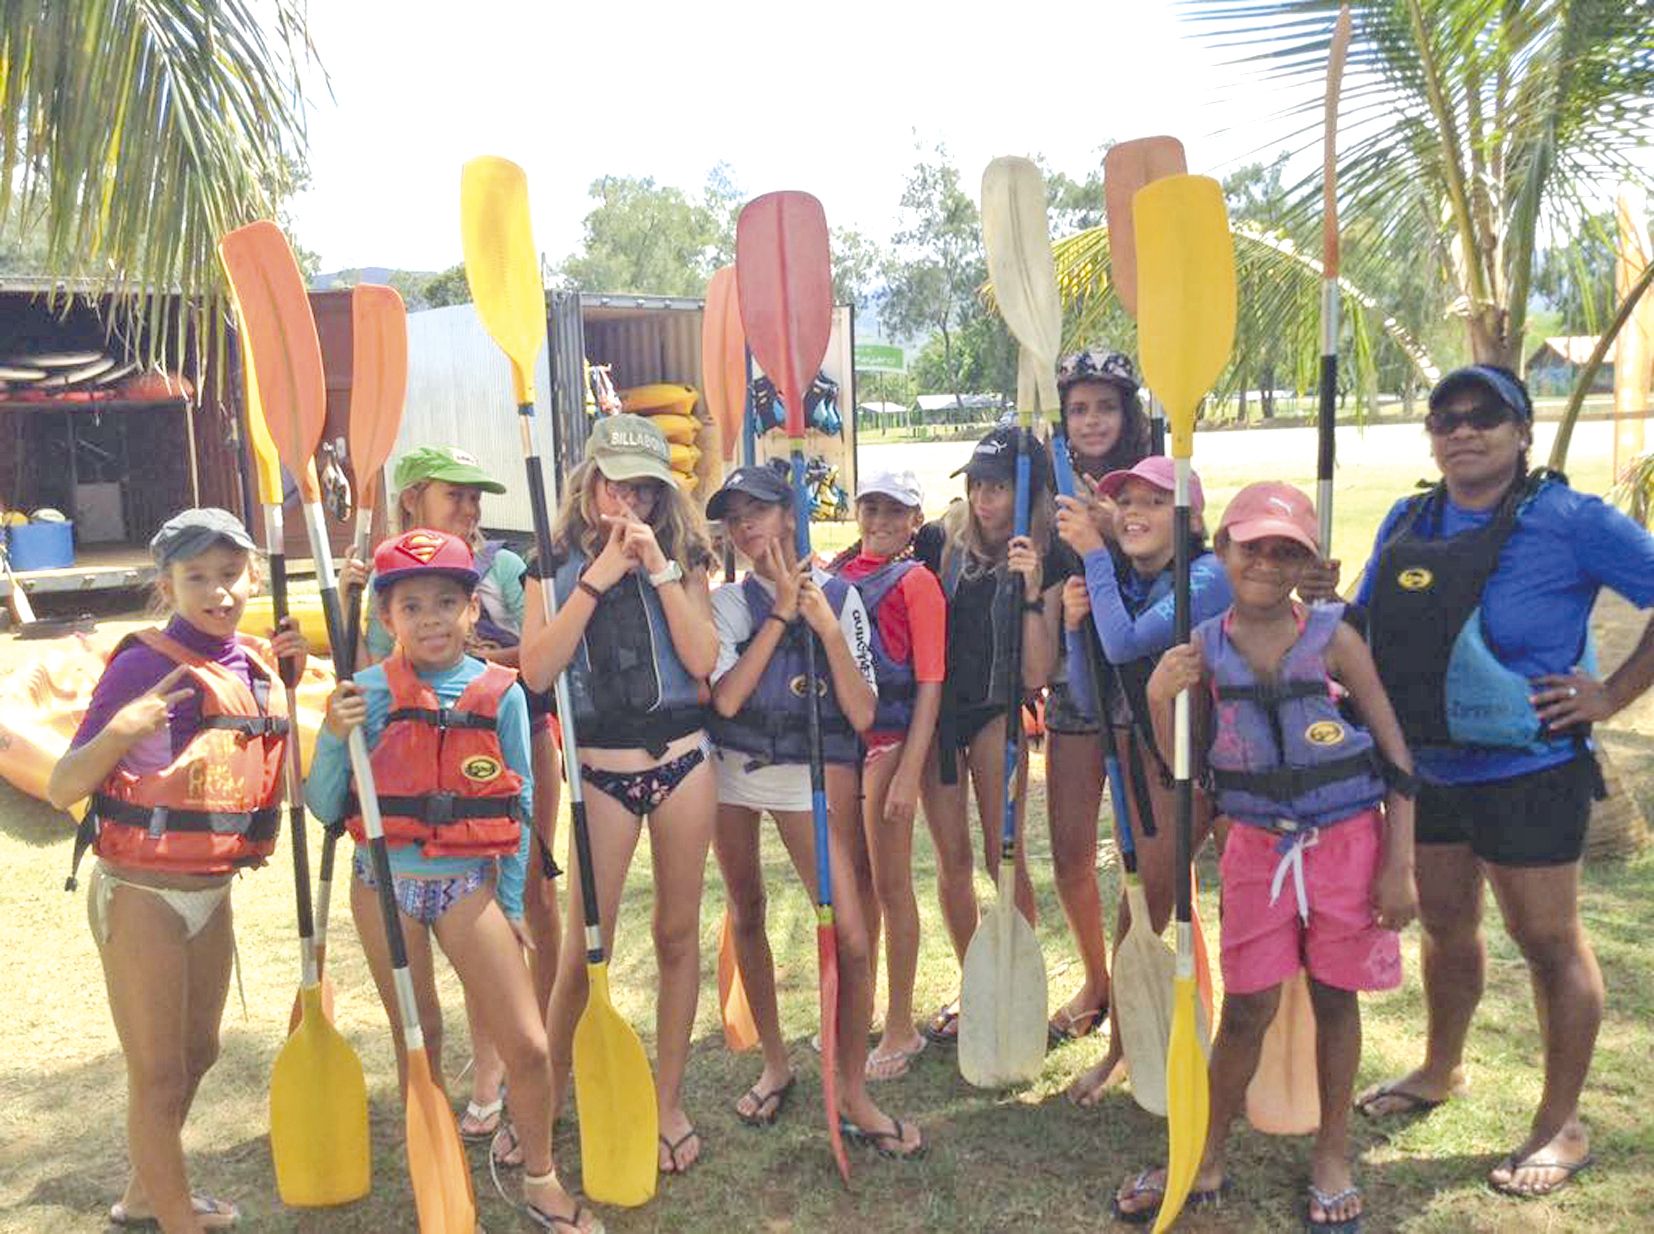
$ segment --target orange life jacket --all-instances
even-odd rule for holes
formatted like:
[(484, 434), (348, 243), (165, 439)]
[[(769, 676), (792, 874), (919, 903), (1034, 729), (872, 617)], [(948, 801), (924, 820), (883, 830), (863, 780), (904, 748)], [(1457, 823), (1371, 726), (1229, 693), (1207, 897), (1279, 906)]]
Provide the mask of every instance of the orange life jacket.
[[(394, 847), (418, 843), (426, 856), (490, 857), (516, 853), (520, 842), (522, 777), (507, 765), (497, 732), (499, 703), (517, 680), (516, 670), (491, 663), (465, 689), (452, 708), (445, 708), (397, 649), (382, 665), (392, 697), (385, 727), (370, 757), (387, 844)], [(358, 843), (366, 842), (366, 831), (354, 798), (346, 825)]]
[(253, 672), (253, 688), (234, 673), (196, 653), (156, 628), (134, 633), (115, 647), (111, 660), (136, 640), (188, 669), (187, 680), (201, 693), (202, 727), (164, 769), (139, 775), (118, 766), (96, 792), (77, 841), (76, 863), (88, 842), (99, 856), (117, 865), (189, 874), (219, 874), (264, 863), (274, 849), (279, 829), (285, 747), (289, 729), (283, 690), (272, 687), (277, 675), (266, 641), (237, 634)]

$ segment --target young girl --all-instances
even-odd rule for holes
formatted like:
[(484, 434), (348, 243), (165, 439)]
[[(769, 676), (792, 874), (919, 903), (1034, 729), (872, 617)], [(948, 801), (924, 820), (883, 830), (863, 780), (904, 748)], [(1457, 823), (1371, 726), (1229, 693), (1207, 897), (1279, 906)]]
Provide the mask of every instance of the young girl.
[(923, 521), (922, 492), (912, 472), (875, 474), (860, 484), (855, 508), (861, 538), (830, 565), (828, 571), (854, 585), (872, 618), (871, 650), (877, 682), (878, 705), (873, 726), (863, 739), (862, 818), (871, 868), (864, 880), (870, 893), (863, 905), (875, 975), (881, 914), (887, 930), (889, 1001), (882, 1040), (866, 1062), (869, 1080), (890, 1080), (904, 1075), (927, 1041), (913, 1021), (913, 995), (919, 948), (919, 917), (912, 884), (912, 833), (924, 765), (935, 731), (945, 671), (946, 602), (935, 575), (915, 557), (914, 539)]
[[(1145, 686), (1156, 661), (1173, 642), (1173, 463), (1167, 456), (1148, 456), (1129, 470), (1108, 473), (1096, 486), (1095, 496), (1111, 517), (1118, 561), (1097, 531), (1086, 499), (1059, 499), (1058, 534), (1081, 558), (1086, 576), (1065, 583), (1064, 616), (1073, 660), (1091, 654), (1085, 643), (1097, 640), (1106, 662), (1101, 675), (1102, 703), (1130, 799), (1120, 824), (1131, 828), (1153, 929), (1163, 930), (1171, 910), (1174, 866), (1173, 803), (1170, 775), (1170, 748), (1157, 744), (1146, 705)], [(1206, 548), (1203, 525), (1204, 496), (1198, 476), (1191, 472), (1191, 617), (1197, 623), (1224, 611), (1232, 597), (1221, 564)], [(1068, 1092), (1081, 1105), (1093, 1105), (1121, 1072), (1122, 1042), (1116, 1031), (1102, 1061), (1078, 1077)], [(1077, 707), (1085, 714), (1097, 714), (1088, 673), (1072, 677)], [(1210, 819), (1197, 802), (1195, 852), (1204, 841)], [(1119, 897), (1116, 938), (1122, 938), (1130, 920), (1125, 898)]]
[[(644, 820), (648, 822), (655, 892), (653, 931), (659, 975), (656, 1042), (661, 1171), (685, 1173), (699, 1157), (701, 1140), (682, 1104), (682, 1085), (698, 996), (700, 911), (705, 866), (716, 809), (716, 784), (708, 757), (702, 689), (718, 654), (707, 578), (711, 554), (701, 519), (674, 480), (667, 441), (646, 418), (617, 414), (595, 422), (582, 464), (569, 476), (548, 571), (555, 584), (557, 616), (546, 624), (539, 576), (529, 584), (522, 668), (530, 688), (546, 691), (567, 667), (586, 795), (589, 838), (603, 935), (611, 953), (622, 891)], [(548, 1020), (553, 1073), (553, 1111), (560, 1110), (568, 1082), (574, 1030), (588, 995), (582, 931), (568, 930)], [(578, 914), (582, 896), (578, 863), (570, 863), (570, 912)]]
[(866, 1087), (865, 1067), (872, 998), (870, 954), (862, 907), (868, 894), (856, 875), (866, 864), (856, 793), (859, 735), (873, 726), (878, 700), (866, 611), (853, 587), (796, 558), (794, 496), (783, 472), (763, 465), (737, 469), (707, 504), (707, 517), (722, 520), (737, 550), (753, 567), (743, 582), (722, 584), (712, 596), (720, 649), (712, 678), (719, 807), (715, 847), (726, 886), (735, 951), (764, 1054), (763, 1074), (735, 1105), (746, 1124), (767, 1127), (778, 1119), (795, 1084), (777, 1013), (773, 960), (766, 935), (764, 882), (759, 854), (759, 812), (769, 811), (812, 902), (816, 892), (807, 725), (804, 638), (814, 638), (829, 825), (829, 855), (839, 967), (839, 1099), (843, 1133), (886, 1156), (906, 1159), (922, 1154), (926, 1144), (918, 1126), (887, 1115), (875, 1105)]
[[(481, 495), (506, 493), (506, 486), (488, 474), (471, 454), (454, 446), (417, 447), (401, 457), (394, 470), (396, 531), (427, 528), (457, 537), (472, 548), (480, 577), (476, 592), (480, 612), (467, 651), (474, 656), (511, 667), (517, 666), (524, 621), (524, 560), (500, 541), (485, 540), (481, 533)], [(547, 1006), (556, 974), (560, 941), (560, 923), (553, 880), (560, 872), (552, 859), (561, 772), (560, 755), (550, 729), (548, 700), (538, 693), (527, 694), (535, 785), (535, 827), (538, 855), (529, 868), (523, 911), (534, 946), (531, 963), (539, 1005)], [(468, 997), (466, 1007), (473, 1053), (470, 1100), (458, 1124), (463, 1137), (476, 1142), (493, 1138), (501, 1125), (503, 1065)], [(359, 667), (377, 663), (391, 654), (394, 638), (370, 607)], [(341, 572), (341, 584), (368, 585), (366, 563), (353, 563)], [(501, 1164), (520, 1164), (520, 1154), (502, 1144)]]
[(422, 1028), (435, 1071), (442, 1056), (442, 1025), (433, 972), (432, 937), (441, 945), (504, 1060), (523, 1157), (526, 1212), (543, 1228), (597, 1228), (557, 1181), (551, 1152), (550, 1073), (543, 1020), (520, 952), (527, 935), (521, 917), (533, 792), (526, 705), (514, 671), (465, 654), (479, 616), (475, 562), (465, 542), (441, 532), (418, 528), (387, 541), (374, 554), (374, 589), (379, 618), (396, 639), (392, 655), (336, 689), (314, 754), (308, 789), (310, 809), (326, 822), (345, 818), (358, 845), (351, 891), (351, 912), (396, 1037), (399, 1071), (406, 1067), (387, 941), (361, 819), (355, 812), (346, 740), (360, 726), (369, 744), (390, 855), (393, 886)]
[(276, 844), (288, 723), (275, 659), (292, 655), (303, 666), (306, 642), (291, 624), (268, 643), (237, 633), (237, 625), (258, 578), (254, 544), (237, 518), (220, 508), (187, 509), (164, 524), (149, 544), (159, 570), (156, 589), (172, 614), (167, 626), (130, 635), (112, 653), (79, 729), (49, 779), (48, 799), (60, 809), (92, 797), (76, 843), (76, 864), (89, 843), (97, 857), (89, 882), (88, 915), (103, 967), (111, 1012), (128, 1068), (127, 1137), (133, 1173), (123, 1198), (108, 1213), (113, 1224), (157, 1223), (170, 1234), (227, 1228), (239, 1219), (234, 1205), (190, 1192), (180, 1134), (202, 1079), (215, 1060), (235, 945), (229, 897), (234, 872), (264, 864)]
[[(1239, 1113), (1284, 981), (1307, 964), (1315, 1013), (1322, 1114), (1310, 1165), (1307, 1229), (1320, 1232), (1357, 1228), (1363, 1210), (1352, 1176), (1348, 1124), (1360, 1046), (1359, 991), (1395, 988), (1401, 978), (1397, 931), (1414, 916), (1412, 764), (1398, 724), (1366, 645), (1342, 620), (1342, 605), (1301, 606), (1292, 597), (1304, 571), (1319, 555), (1316, 517), (1310, 499), (1289, 484), (1259, 483), (1242, 490), (1229, 505), (1217, 535), (1217, 549), (1235, 597), (1230, 609), (1198, 626), (1190, 643), (1167, 651), (1147, 684), (1148, 701), (1162, 746), (1171, 745), (1173, 700), (1181, 690), (1192, 690), (1194, 749), (1203, 752), (1207, 782), (1228, 830), (1222, 856), (1221, 956), (1225, 993), (1221, 1024), (1210, 1058), (1210, 1129), (1188, 1206), (1211, 1202), (1226, 1190), (1225, 1150), (1231, 1121)], [(1164, 1171), (1146, 1171), (1118, 1190), (1113, 1207), (1123, 1221), (1151, 1220), (1164, 1196)], [(1339, 685), (1365, 722), (1365, 728), (1347, 720), (1340, 706)]]
[[(1030, 535), (1014, 536), (1017, 430), (998, 427), (977, 443), (970, 460), (955, 473), (967, 476), (967, 499), (950, 507), (942, 520), (943, 542), (937, 567), (947, 599), (947, 673), (935, 757), (928, 759), (922, 796), (937, 855), (938, 890), (946, 926), (961, 964), (977, 923), (965, 783), (958, 774), (961, 755), (973, 787), (983, 833), (984, 863), (990, 879), (997, 879), (1005, 792), (1005, 729), (1012, 623), (1021, 625), (1021, 697), (1045, 686), (1052, 664), (1053, 642), (1045, 613), (1054, 610), (1060, 590), (1060, 565), (1051, 551), (1051, 482), (1048, 452), (1036, 441), (1031, 462)], [(940, 1009), (923, 1030), (929, 1039), (950, 1045), (958, 1041), (958, 999)], [(1032, 923), (1036, 911), (1023, 844), (1015, 853), (1015, 897), (1018, 910)], [(1023, 745), (1015, 794), (1019, 836), (1023, 826), (1026, 755)]]
[[(1083, 661), (1071, 662), (1052, 625), (1056, 654), (1045, 710), (1046, 781), (1055, 887), (1083, 966), (1083, 985), (1051, 1016), (1050, 1031), (1054, 1043), (1092, 1034), (1106, 1019), (1109, 1003), (1106, 932), (1096, 873), (1098, 822), (1104, 776), (1104, 740), (1102, 726), (1074, 702), (1071, 679), (1088, 684), (1093, 669)], [(1058, 369), (1058, 386), (1066, 442), (1082, 499), (1090, 492), (1087, 482), (1133, 466), (1149, 454), (1150, 426), (1142, 406), (1135, 372), (1128, 358), (1117, 352), (1086, 350), (1065, 358)], [(1112, 507), (1106, 499), (1086, 503), (1104, 540), (1113, 540)], [(1064, 579), (1081, 573), (1077, 558), (1065, 553)]]

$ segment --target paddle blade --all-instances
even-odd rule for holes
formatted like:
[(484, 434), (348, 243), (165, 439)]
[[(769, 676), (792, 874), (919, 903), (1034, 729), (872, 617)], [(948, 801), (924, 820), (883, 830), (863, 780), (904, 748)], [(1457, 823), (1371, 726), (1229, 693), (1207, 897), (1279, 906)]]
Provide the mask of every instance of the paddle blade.
[[(324, 975), (320, 979), (320, 994), (319, 1005), (323, 1018), (330, 1023), (334, 1020), (335, 990), (330, 978)], [(291, 1009), (288, 1030), (290, 1035), (297, 1030), (302, 1020), (306, 999), (307, 990), (302, 986), (297, 992)], [(319, 970), (322, 960), (318, 950), (317, 961)]]
[(1193, 975), (1176, 979), (1171, 1037), (1167, 1054), (1168, 1090), (1168, 1152), (1165, 1195), (1153, 1229), (1158, 1233), (1170, 1228), (1180, 1214), (1197, 1172), (1207, 1137), (1209, 1113), (1209, 1079), (1206, 1060), (1196, 1030), (1196, 993)]
[(476, 1226), (475, 1201), (468, 1161), (465, 1156), (451, 1108), (433, 1078), (426, 1053), (423, 1048), (408, 1050), (405, 1119), (406, 1144), (411, 1188), (414, 1194), (420, 1234), (473, 1234)]
[(400, 294), (388, 286), (363, 284), (352, 290), (353, 362), (349, 425), (349, 455), (358, 487), (358, 507), (372, 511), (378, 489), (380, 473), (396, 439), (404, 408), (408, 371), (408, 344), (406, 310)]
[(283, 1203), (293, 1207), (320, 1207), (349, 1203), (368, 1195), (371, 1185), (371, 1158), (368, 1107), (362, 1065), (353, 1050), (325, 1017), (318, 987), (308, 987), (300, 992), (301, 1021), (279, 1051), (272, 1071), (270, 1092), (271, 1148), (279, 1192)]
[(726, 909), (721, 927), (718, 966), (719, 1000), (726, 1046), (734, 1052), (744, 1052), (758, 1045), (758, 1034), (744, 988), (734, 949), (730, 915)]
[(1116, 954), (1112, 982), (1112, 999), (1134, 1100), (1147, 1112), (1160, 1116), (1167, 1115), (1167, 1056), (1173, 1015), (1174, 953), (1150, 927), (1149, 913), (1141, 884), (1135, 875), (1127, 875), (1126, 888), (1131, 922)]
[(1197, 986), (1200, 1036), (1208, 1057), (1210, 1052), (1211, 1026), (1214, 1021), (1214, 1005), (1211, 974), (1207, 943), (1199, 911), (1198, 900), (1198, 882), (1195, 871), (1191, 867), (1191, 920), (1193, 939), (1195, 974)]
[(1210, 177), (1179, 175), (1159, 180), (1138, 191), (1133, 204), (1140, 290), (1139, 301), (1140, 351), (1145, 379), (1166, 406), (1172, 425), (1171, 455), (1186, 459), (1191, 456), (1195, 413), (1199, 403), (1230, 359), (1236, 323), (1236, 289), (1233, 244), (1221, 187)]
[(512, 363), (517, 402), (520, 406), (534, 403), (533, 378), (535, 362), (546, 339), (547, 324), (545, 294), (532, 235), (526, 177), (520, 166), (501, 158), (486, 155), (469, 161), (462, 171), (461, 202), (463, 254), (468, 282), (479, 319)]
[(826, 910), (818, 909), (818, 976), (823, 1102), (828, 1129), (830, 1148), (843, 1182), (850, 1182), (850, 1167), (842, 1136), (837, 1092), (838, 1072), (838, 1012), (840, 984), (836, 933), (831, 919), (819, 920)]
[(631, 1208), (645, 1203), (655, 1194), (658, 1165), (658, 1116), (657, 1099), (649, 1061), (637, 1034), (611, 1005), (606, 963), (587, 964), (589, 995), (573, 1038), (573, 1065), (585, 1191), (595, 1201)]
[(268, 429), (252, 355), (243, 349), (243, 366), (245, 377), (246, 426), (260, 504), (268, 506), (281, 504), (283, 497), (280, 459)]
[(730, 265), (715, 272), (708, 285), (702, 323), (702, 382), (709, 411), (720, 432), (724, 462), (732, 460), (739, 445), (747, 385), (744, 331), (741, 324), (735, 269)]
[(1061, 345), (1062, 317), (1047, 219), (1045, 182), (1039, 168), (1030, 160), (1018, 157), (995, 158), (984, 172), (981, 191), (982, 233), (990, 279), (1001, 315), (1023, 349), (1030, 354), (1040, 379), (1035, 392), (1041, 402), (1029, 409), (1054, 415), (1058, 408), (1053, 365)]
[(1003, 887), (993, 906), (982, 916), (965, 956), (961, 984), (958, 1053), (961, 1076), (975, 1087), (994, 1088), (1029, 1081), (1037, 1077), (1043, 1065), (1048, 1041), (1048, 992), (1043, 955), (1031, 926), (1016, 908), (1009, 887)]
[(320, 500), (313, 467), (308, 467), (325, 428), (325, 383), (320, 346), (303, 278), (285, 236), (273, 222), (259, 221), (228, 233), (220, 241), (219, 250), (231, 287), (242, 329), (242, 344), (256, 378), (267, 428), (283, 463), (298, 482), (303, 502)]
[(745, 205), (737, 221), (737, 287), (740, 316), (750, 351), (783, 397), (787, 436), (800, 439), (804, 433), (803, 393), (815, 378), (826, 352), (832, 324), (831, 266), (827, 224), (820, 201), (805, 192), (787, 191), (764, 195)]
[(1135, 316), (1137, 311), (1137, 257), (1131, 204), (1137, 191), (1154, 180), (1186, 173), (1186, 162), (1182, 143), (1173, 136), (1154, 136), (1116, 144), (1106, 153), (1104, 161), (1104, 186), (1107, 228), (1110, 248), (1110, 262), (1115, 290), (1127, 312)]
[(1317, 1078), (1315, 1021), (1305, 972), (1301, 968), (1297, 975), (1284, 983), (1278, 1008), (1263, 1041), (1258, 1064), (1246, 1093), (1246, 1116), (1253, 1127), (1262, 1133), (1276, 1135), (1305, 1135), (1317, 1132), (1321, 1120)]

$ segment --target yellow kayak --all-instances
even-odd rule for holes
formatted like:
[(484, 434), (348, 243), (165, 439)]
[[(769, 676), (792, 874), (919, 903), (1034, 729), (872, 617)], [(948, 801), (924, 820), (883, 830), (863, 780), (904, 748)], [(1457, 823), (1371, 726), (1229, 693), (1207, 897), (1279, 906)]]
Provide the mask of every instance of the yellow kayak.
[(702, 451), (696, 446), (674, 443), (669, 444), (672, 468), (680, 473), (695, 474)]
[[(289, 613), (296, 619), (313, 655), (326, 656), (330, 654), (330, 645), (324, 613), (318, 591), (306, 589), (302, 586), (290, 588), (288, 598)], [(267, 638), (274, 626), (273, 603), (269, 595), (258, 595), (249, 598), (239, 626), (243, 632)]]
[(687, 494), (691, 494), (695, 491), (699, 478), (695, 473), (674, 469), (674, 475), (681, 490)]
[(651, 423), (660, 430), (670, 443), (686, 446), (695, 445), (702, 428), (703, 422), (693, 415), (669, 413), (652, 413), (649, 417)]
[(619, 391), (623, 410), (629, 413), (646, 415), (656, 413), (687, 415), (691, 412), (699, 396), (695, 387), (674, 383), (654, 383)]

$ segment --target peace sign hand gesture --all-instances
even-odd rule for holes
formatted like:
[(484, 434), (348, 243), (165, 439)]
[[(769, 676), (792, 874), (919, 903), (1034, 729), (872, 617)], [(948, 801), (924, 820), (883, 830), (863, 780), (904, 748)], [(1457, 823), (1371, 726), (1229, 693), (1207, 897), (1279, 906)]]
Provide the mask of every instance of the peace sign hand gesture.
[(191, 698), (195, 692), (192, 687), (177, 685), (189, 668), (180, 664), (147, 691), (122, 707), (109, 722), (108, 729), (129, 746), (167, 728), (172, 707)]

